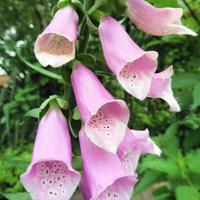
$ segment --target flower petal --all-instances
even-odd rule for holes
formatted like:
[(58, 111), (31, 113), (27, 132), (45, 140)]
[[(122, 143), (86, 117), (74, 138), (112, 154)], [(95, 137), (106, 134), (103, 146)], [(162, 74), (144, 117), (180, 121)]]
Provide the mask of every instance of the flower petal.
[(129, 175), (134, 175), (137, 167), (140, 156), (147, 153), (154, 154), (160, 156), (161, 152), (161, 151), (157, 145), (149, 138), (149, 133), (148, 129), (147, 129), (143, 131), (131, 130), (127, 128), (126, 135), (123, 141), (119, 147), (117, 153), (124, 167), (124, 168)]
[(172, 81), (171, 77), (173, 73), (173, 67), (171, 66), (165, 70), (164, 71), (159, 73), (155, 73), (155, 74), (152, 80), (152, 83), (150, 91), (148, 95), (148, 97), (155, 98), (160, 98), (164, 100), (168, 103), (170, 107), (170, 111), (177, 112), (181, 111), (180, 110), (180, 107), (177, 102), (176, 98), (174, 97), (173, 92), (171, 88), (171, 85)]
[(151, 85), (152, 77), (155, 71), (155, 60), (151, 59), (148, 58), (155, 52), (150, 52), (145, 55), (141, 57), (133, 62), (126, 65), (118, 75), (117, 77), (119, 81), (126, 91), (137, 98), (141, 100), (144, 100), (147, 96), (149, 92)]

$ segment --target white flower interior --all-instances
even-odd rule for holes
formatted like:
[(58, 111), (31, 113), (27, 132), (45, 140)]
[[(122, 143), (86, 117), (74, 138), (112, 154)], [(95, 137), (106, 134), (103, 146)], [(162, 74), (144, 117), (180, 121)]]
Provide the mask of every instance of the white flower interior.
[(89, 126), (94, 129), (97, 134), (101, 134), (109, 138), (114, 134), (117, 134), (116, 127), (116, 126), (112, 119), (107, 117), (103, 112), (103, 111), (100, 110), (100, 111), (90, 119)]
[(73, 50), (73, 42), (71, 42), (64, 37), (57, 34), (48, 34), (43, 36), (43, 45), (41, 45), (40, 50), (41, 51), (45, 52), (49, 54), (56, 55), (62, 55), (71, 54)]
[(35, 176), (44, 194), (50, 199), (63, 199), (65, 196), (67, 192), (67, 187), (69, 179), (69, 176), (67, 172), (65, 164), (61, 162), (57, 161), (44, 161), (46, 162), (41, 162), (37, 164), (36, 164), (35, 168), (36, 166)]

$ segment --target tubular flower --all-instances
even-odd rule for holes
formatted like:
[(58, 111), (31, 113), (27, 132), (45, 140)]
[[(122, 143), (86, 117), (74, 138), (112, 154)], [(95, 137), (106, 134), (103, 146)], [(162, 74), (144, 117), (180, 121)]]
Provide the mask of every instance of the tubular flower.
[(81, 117), (84, 123), (84, 130), (86, 134), (93, 143), (109, 152), (115, 153), (119, 145), (122, 141), (125, 135), (126, 128), (129, 118), (129, 111), (127, 106), (124, 101), (120, 100), (114, 99), (108, 91), (104, 87), (92, 71), (81, 65), (77, 65), (76, 69), (72, 73), (71, 79), (74, 92), (79, 111), (80, 111)]
[(105, 59), (107, 64), (113, 73), (116, 75), (118, 80), (122, 86), (126, 91), (140, 100), (144, 100), (147, 96), (149, 92), (152, 78), (155, 71), (157, 67), (157, 60), (158, 54), (154, 51), (150, 51), (146, 52), (142, 49), (132, 40), (128, 34), (124, 29), (121, 24), (111, 17), (107, 16), (108, 17), (104, 17), (100, 24), (99, 29), (99, 34), (102, 46)]
[(85, 200), (125, 200), (129, 200), (131, 197), (133, 187), (136, 182), (136, 175), (132, 176), (127, 175), (117, 155), (107, 152), (93, 144), (87, 137), (84, 133), (83, 129), (81, 129), (79, 137), (80, 141), (81, 151), (83, 162), (83, 169), (84, 167), (83, 177), (81, 181), (80, 188)]
[(72, 169), (71, 164), (72, 153), (71, 150), (71, 144), (70, 137), (66, 121), (59, 108), (51, 108), (44, 116), (39, 124), (33, 152), (32, 161), (27, 170), (21, 177), (21, 181), (27, 192), (29, 192), (33, 200), (53, 200), (51, 199), (67, 200), (71, 197), (79, 183), (80, 179), (80, 174), (76, 171)]
[(44, 66), (50, 65), (53, 67), (58, 67), (74, 59), (75, 55), (75, 44), (77, 37), (78, 16), (76, 12), (72, 7), (69, 6), (59, 10), (55, 15), (53, 19), (43, 32), (43, 33), (39, 35), (35, 43), (34, 50), (35, 55), (39, 62)]
[(144, 0), (127, 0), (127, 9), (130, 20), (141, 30), (152, 35), (160, 36), (164, 35), (177, 34), (186, 34), (196, 36), (197, 34), (190, 29), (182, 25), (181, 18), (183, 14), (183, 10), (180, 8), (157, 8), (153, 6)]
[(123, 141), (119, 147), (117, 153), (124, 167), (124, 168), (129, 175), (134, 175), (138, 164), (139, 159), (141, 155), (149, 153), (158, 155), (158, 157), (161, 153), (161, 151), (159, 148), (150, 138), (148, 129), (147, 129), (143, 131), (131, 130), (127, 128), (126, 135)]
[(172, 81), (171, 77), (173, 73), (173, 66), (171, 66), (159, 73), (155, 73), (153, 77), (151, 88), (149, 93), (148, 96), (154, 98), (160, 98), (164, 100), (168, 103), (170, 107), (170, 111), (177, 112), (181, 111), (180, 110), (180, 107), (177, 102), (175, 96), (174, 98), (173, 92), (171, 88)]

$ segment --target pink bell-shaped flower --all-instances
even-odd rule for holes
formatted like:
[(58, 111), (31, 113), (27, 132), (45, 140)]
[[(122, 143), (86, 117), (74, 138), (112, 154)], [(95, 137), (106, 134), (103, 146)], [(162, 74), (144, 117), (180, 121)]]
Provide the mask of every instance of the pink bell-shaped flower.
[(92, 71), (85, 67), (81, 65), (77, 65), (76, 69), (72, 73), (71, 80), (72, 78), (72, 84), (78, 107), (82, 119), (84, 123), (84, 130), (86, 134), (93, 143), (109, 152), (115, 153), (119, 145), (122, 141), (125, 135), (126, 128), (129, 118), (129, 110), (125, 102), (121, 100), (114, 99), (112, 96), (104, 87)]
[(117, 155), (107, 152), (93, 144), (87, 137), (82, 129), (80, 132), (79, 137), (83, 162), (83, 177), (81, 181), (80, 188), (85, 200), (130, 200), (133, 188), (133, 187), (137, 181), (136, 179), (136, 175), (131, 176), (127, 175)]
[(148, 129), (147, 129), (143, 131), (131, 130), (127, 128), (126, 135), (123, 141), (119, 147), (117, 153), (124, 167), (124, 168), (129, 175), (134, 175), (138, 164), (139, 159), (141, 155), (149, 153), (154, 154), (159, 156), (161, 154), (161, 150), (159, 148), (150, 138)]
[(48, 111), (43, 117), (39, 124), (32, 157), (32, 161), (27, 170), (21, 177), (21, 181), (26, 190), (30, 193), (32, 199), (35, 200), (67, 200), (71, 197), (78, 185), (80, 180), (80, 173), (72, 169), (71, 165), (72, 159), (71, 144), (70, 137), (65, 117), (64, 117), (59, 108), (55, 107), (51, 107)]
[(149, 92), (153, 75), (155, 73), (157, 66), (157, 61), (158, 53), (154, 51), (150, 51), (146, 52), (142, 49), (135, 43), (124, 29), (122, 25), (113, 18), (108, 16), (104, 17), (100, 23), (99, 30), (99, 34), (104, 55), (107, 65), (116, 76), (118, 80), (124, 89), (129, 93), (140, 100), (144, 100), (147, 96)]
[(164, 35), (177, 34), (186, 34), (195, 36), (197, 35), (195, 32), (188, 28), (183, 25), (182, 26), (181, 18), (183, 14), (183, 10), (180, 8), (157, 8), (151, 5), (151, 4), (144, 0), (127, 0), (127, 9), (128, 15), (131, 21), (141, 30), (152, 35), (160, 36)]
[(78, 16), (76, 12), (72, 7), (68, 6), (64, 8), (59, 10), (58, 10), (54, 17), (50, 23), (42, 33), (38, 37), (35, 43), (34, 50), (35, 55), (41, 65), (45, 66), (50, 65), (53, 67), (58, 67), (74, 59), (75, 55), (75, 43), (77, 38), (78, 20)]

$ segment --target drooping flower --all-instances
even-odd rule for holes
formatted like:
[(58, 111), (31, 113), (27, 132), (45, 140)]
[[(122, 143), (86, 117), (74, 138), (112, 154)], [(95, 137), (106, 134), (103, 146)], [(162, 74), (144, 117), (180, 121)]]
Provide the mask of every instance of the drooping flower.
[(116, 75), (118, 80), (122, 86), (126, 91), (140, 100), (144, 100), (147, 96), (149, 92), (152, 78), (155, 71), (157, 67), (157, 60), (158, 54), (154, 51), (150, 51), (146, 52), (142, 49), (135, 43), (124, 29), (121, 24), (111, 17), (107, 16), (108, 17), (104, 17), (100, 24), (99, 29), (99, 34), (102, 46), (105, 59), (107, 64), (113, 73)]
[(78, 185), (80, 180), (80, 173), (72, 169), (71, 165), (71, 161), (72, 157), (70, 136), (65, 118), (59, 109), (60, 108), (50, 108), (49, 110), (40, 121), (35, 142), (34, 149), (32, 157), (32, 161), (27, 170), (21, 177), (21, 181), (27, 192), (29, 192), (33, 200), (55, 200), (53, 199), (65, 200), (70, 199)]
[(59, 10), (58, 10), (54, 17), (50, 23), (42, 33), (38, 37), (35, 43), (34, 50), (35, 55), (41, 65), (45, 66), (50, 65), (53, 67), (58, 67), (74, 59), (75, 55), (75, 44), (77, 37), (78, 20), (78, 16), (76, 12), (72, 7), (68, 6), (64, 8)]
[(81, 181), (80, 188), (85, 200), (126, 200), (130, 200), (133, 188), (133, 187), (136, 182), (136, 175), (131, 176), (127, 175), (117, 155), (107, 152), (93, 144), (87, 137), (82, 129), (80, 132), (79, 137), (82, 157), (83, 163), (83, 176)]
[(148, 129), (147, 129), (143, 131), (131, 130), (127, 128), (126, 133), (126, 135), (123, 141), (119, 147), (117, 153), (121, 161), (124, 168), (129, 175), (134, 175), (137, 167), (140, 156), (147, 153), (154, 154), (160, 156), (161, 152), (161, 151), (157, 145), (150, 139)]
[(160, 36), (164, 35), (177, 34), (186, 34), (195, 36), (197, 35), (195, 32), (188, 28), (183, 25), (182, 26), (181, 18), (183, 14), (183, 10), (180, 8), (157, 8), (153, 6), (149, 3), (144, 0), (127, 0), (127, 7), (128, 15), (132, 22), (141, 30), (152, 35)]
[(125, 102), (121, 100), (114, 99), (112, 96), (104, 87), (92, 71), (81, 65), (77, 65), (76, 69), (72, 73), (71, 80), (72, 78), (72, 84), (78, 107), (82, 119), (84, 123), (84, 130), (86, 134), (93, 143), (109, 152), (115, 153), (119, 145), (122, 141), (125, 135), (126, 128), (129, 118), (129, 111), (127, 106)]
[(168, 103), (170, 107), (170, 111), (177, 112), (181, 111), (180, 110), (180, 107), (177, 102), (176, 98), (174, 97), (173, 92), (171, 88), (172, 81), (171, 77), (173, 73), (173, 66), (171, 66), (159, 73), (155, 73), (152, 80), (152, 83), (150, 91), (148, 95), (148, 97), (156, 98), (160, 98), (167, 102)]

